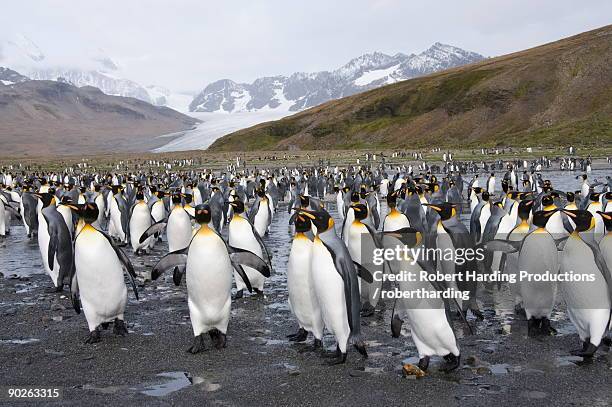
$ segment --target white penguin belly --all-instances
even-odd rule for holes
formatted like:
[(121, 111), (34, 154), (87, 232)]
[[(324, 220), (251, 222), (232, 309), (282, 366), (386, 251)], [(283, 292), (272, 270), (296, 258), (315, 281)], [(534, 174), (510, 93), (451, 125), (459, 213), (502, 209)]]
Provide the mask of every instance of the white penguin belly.
[(188, 214), (182, 208), (178, 207), (173, 209), (169, 217), (167, 227), (167, 235), (169, 250), (171, 252), (182, 249), (188, 246), (192, 236), (192, 228), (191, 221)]
[(134, 208), (129, 222), (130, 234), (130, 240), (133, 251), (136, 252), (136, 250), (145, 248), (149, 246), (149, 242), (152, 238), (151, 236), (142, 243), (139, 242), (141, 236), (151, 225), (151, 216), (146, 203), (139, 203)]
[[(518, 267), (519, 271), (526, 271), (534, 276), (541, 275), (548, 271), (552, 276), (557, 273), (559, 265), (556, 245), (552, 237), (546, 232), (541, 233), (537, 232), (533, 232), (525, 238), (518, 259)], [(527, 319), (534, 318), (550, 317), (554, 304), (556, 292), (556, 284), (548, 280), (544, 281), (530, 281), (526, 279), (522, 279), (520, 288)]]
[[(229, 225), (229, 242), (230, 246), (247, 250), (253, 253), (263, 259), (261, 246), (253, 234), (252, 227), (246, 219), (234, 216)], [(257, 288), (259, 290), (263, 290), (265, 278), (260, 272), (248, 266), (244, 266), (243, 268), (253, 288)], [(247, 288), (244, 282), (237, 272), (234, 272), (235, 282), (238, 291)]]
[(325, 326), (336, 338), (342, 352), (346, 352), (346, 344), (350, 334), (344, 289), (344, 284), (340, 275), (336, 269), (331, 255), (328, 250), (318, 238), (316, 238), (313, 247), (311, 270), (316, 297), (320, 306)]
[(561, 258), (560, 273), (574, 273), (589, 274), (595, 277), (593, 282), (559, 282), (568, 310), (568, 315), (583, 342), (586, 338), (591, 338), (591, 343), (597, 346), (606, 331), (609, 319), (611, 301), (605, 280), (595, 263), (591, 249), (577, 237), (570, 236), (564, 248)]
[[(395, 310), (400, 317), (408, 319), (414, 341), (420, 357), (437, 355), (444, 356), (450, 353), (458, 356), (459, 352), (454, 333), (447, 320), (443, 302), (437, 299), (433, 300), (404, 299), (399, 302), (400, 306)], [(433, 288), (429, 282), (418, 279), (415, 281), (401, 281), (398, 286), (402, 292), (413, 292), (419, 290), (433, 291)], [(421, 269), (418, 264), (412, 265), (410, 261), (401, 261), (396, 270), (411, 271), (418, 275)]]
[(317, 339), (321, 339), (323, 331), (323, 321), (319, 305), (314, 290), (311, 274), (311, 260), (312, 242), (304, 236), (299, 236), (294, 239), (289, 257), (287, 269), (287, 283), (290, 307), (298, 322), (300, 327), (304, 328), (307, 332), (312, 332)]
[(258, 233), (262, 237), (267, 233), (270, 220), (269, 214), (269, 208), (266, 202), (262, 201), (259, 206), (258, 211), (254, 219), (254, 226)]
[(123, 320), (124, 311), (127, 300), (127, 289), (125, 284), (122, 265), (108, 240), (98, 232), (88, 228), (80, 233), (75, 243), (75, 262), (77, 283), (79, 287), (81, 303), (90, 331), (92, 331), (102, 323), (112, 321), (116, 318)]
[(195, 337), (214, 328), (226, 334), (230, 315), (231, 303), (232, 267), (225, 244), (215, 233), (209, 230), (200, 232), (194, 237), (189, 250), (186, 267), (186, 280), (188, 295), (188, 303), (193, 331)]

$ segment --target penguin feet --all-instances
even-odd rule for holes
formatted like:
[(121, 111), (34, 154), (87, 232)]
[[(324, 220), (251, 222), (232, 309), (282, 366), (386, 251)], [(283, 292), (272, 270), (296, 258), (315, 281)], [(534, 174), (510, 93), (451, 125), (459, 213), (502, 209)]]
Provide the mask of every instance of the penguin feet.
[(531, 337), (546, 336), (550, 336), (555, 334), (558, 332), (551, 325), (550, 320), (546, 317), (541, 318), (537, 318), (531, 317), (528, 321), (528, 336)]
[(222, 333), (222, 332), (215, 328), (210, 331), (209, 330), (209, 335), (213, 344), (214, 347), (218, 350), (225, 348), (227, 343), (226, 338), (226, 334)]
[(526, 312), (524, 308), (519, 304), (516, 304), (514, 307), (514, 311), (515, 315), (519, 316), (523, 318), (526, 318)]
[(113, 331), (115, 335), (122, 336), (122, 337), (127, 335), (128, 334), (128, 330), (124, 321), (120, 319), (116, 318), (114, 321), (113, 327)]
[(391, 324), (391, 329), (392, 337), (397, 338), (400, 336), (403, 322), (405, 322), (396, 314), (395, 314), (392, 319)]
[(338, 346), (337, 347), (335, 351), (329, 351), (323, 350), (321, 354), (321, 357), (330, 359), (331, 358), (338, 358), (341, 354), (341, 352)]
[(375, 309), (376, 308), (369, 303), (370, 302), (365, 302), (362, 307), (361, 310), (360, 315), (361, 313), (361, 317), (369, 317), (373, 315), (374, 315)]
[(354, 346), (361, 355), (365, 358), (369, 357), (368, 356), (365, 344), (363, 341), (359, 341), (355, 343)]
[(103, 330), (107, 330), (109, 328), (110, 324), (110, 322), (103, 322), (105, 323), (101, 323), (100, 325)]
[(189, 348), (188, 347), (187, 352), (194, 354), (205, 351), (204, 339), (204, 335), (200, 333), (200, 335), (194, 337), (193, 345)]
[(347, 357), (347, 353), (340, 353), (337, 357), (327, 362), (328, 367), (329, 366), (333, 366), (335, 365), (344, 364), (346, 361)]
[(420, 359), (417, 365), (419, 369), (420, 369), (424, 372), (427, 371), (427, 370), (429, 366), (430, 358), (429, 356), (424, 356), (424, 357)]
[(233, 300), (235, 300), (243, 298), (244, 294), (244, 290), (238, 290), (234, 296), (233, 295)]
[(308, 335), (308, 331), (307, 331), (303, 328), (299, 328), (298, 332), (296, 334), (288, 335), (287, 338), (288, 336), (290, 342), (303, 342), (307, 339)]
[(263, 298), (264, 296), (263, 290), (261, 290), (257, 288), (253, 288), (255, 294), (253, 295), (254, 299)]
[(298, 349), (298, 353), (315, 352), (320, 349), (321, 349), (323, 345), (321, 339), (316, 339), (315, 337), (313, 344), (309, 346), (302, 346), (302, 347)]
[(583, 342), (583, 346), (582, 349), (574, 350), (570, 352), (572, 356), (577, 356), (582, 357), (586, 359), (591, 359), (594, 355), (598, 348), (598, 347), (593, 344), (590, 342), (590, 338), (586, 338), (588, 339)]
[(95, 331), (91, 331), (88, 337), (86, 338), (85, 343), (88, 344), (92, 344), (97, 343), (101, 341), (100, 326), (93, 330)]
[(551, 326), (551, 321), (546, 317), (544, 317), (543, 319), (542, 317), (540, 329), (543, 335), (548, 336), (556, 335), (557, 334), (557, 330)]
[(445, 365), (442, 366), (440, 370), (446, 373), (448, 373), (458, 368), (460, 364), (460, 355), (458, 356), (453, 355), (455, 354), (450, 353), (442, 358), (446, 361)]

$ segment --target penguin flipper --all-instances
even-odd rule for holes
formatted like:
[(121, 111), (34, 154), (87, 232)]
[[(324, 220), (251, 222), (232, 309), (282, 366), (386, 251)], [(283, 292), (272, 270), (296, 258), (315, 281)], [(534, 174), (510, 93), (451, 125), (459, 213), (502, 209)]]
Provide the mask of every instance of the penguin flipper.
[(185, 266), (187, 261), (188, 254), (188, 247), (183, 249), (169, 253), (160, 259), (153, 269), (151, 275), (152, 280), (156, 280), (162, 274), (166, 271), (170, 269), (174, 268), (178, 266)]
[(153, 224), (143, 233), (139, 239), (139, 243), (141, 244), (145, 242), (149, 237), (154, 235), (163, 231), (167, 224), (167, 219), (166, 221), (165, 219)]
[(263, 240), (257, 231), (252, 223), (250, 223), (251, 225), (252, 231), (262, 250), (262, 254), (266, 257), (268, 261), (268, 265), (270, 269), (271, 271), (272, 269), (271, 257), (270, 255), (267, 248), (264, 243)]
[(22, 219), (22, 217), (18, 210), (9, 204), (8, 205), (4, 205), (4, 207), (7, 211), (15, 216), (17, 220), (21, 221)]
[(488, 251), (495, 252), (497, 251), (505, 253), (513, 253), (519, 251), (522, 241), (511, 241), (495, 239), (488, 242), (482, 246)]
[(74, 309), (77, 314), (81, 314), (81, 305), (79, 296), (79, 292), (78, 281), (76, 275), (76, 273), (74, 273), (71, 279), (71, 301)]
[(414, 247), (418, 242), (417, 233), (421, 233), (417, 229), (410, 227), (404, 227), (406, 228), (399, 229), (395, 231), (382, 231), (383, 235), (388, 235), (396, 238), (402, 242), (405, 245), (410, 248)]
[(369, 283), (373, 283), (373, 276), (371, 272), (365, 267), (357, 262), (353, 261), (354, 264), (357, 272), (359, 276), (360, 277), (364, 280)]
[(253, 291), (251, 283), (248, 277), (241, 264), (232, 262), (232, 265), (238, 274), (244, 282), (249, 292), (252, 293)]
[(231, 262), (234, 263), (247, 266), (255, 269), (259, 272), (266, 277), (270, 277), (270, 269), (268, 265), (265, 261), (255, 254), (247, 250), (242, 249), (229, 246), (231, 250), (230, 257)]

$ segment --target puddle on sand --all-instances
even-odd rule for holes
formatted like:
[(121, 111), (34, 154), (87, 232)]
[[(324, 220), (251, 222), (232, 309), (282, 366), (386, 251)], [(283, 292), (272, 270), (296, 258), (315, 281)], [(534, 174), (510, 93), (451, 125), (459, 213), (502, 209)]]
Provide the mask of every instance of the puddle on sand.
[(193, 384), (193, 378), (186, 372), (165, 372), (157, 375), (159, 377), (168, 378), (170, 380), (160, 384), (146, 386), (140, 393), (155, 397), (162, 397), (187, 387)]
[(36, 338), (28, 338), (24, 339), (12, 339), (0, 340), (0, 344), (11, 344), (22, 345), (34, 343), (39, 342), (40, 340)]

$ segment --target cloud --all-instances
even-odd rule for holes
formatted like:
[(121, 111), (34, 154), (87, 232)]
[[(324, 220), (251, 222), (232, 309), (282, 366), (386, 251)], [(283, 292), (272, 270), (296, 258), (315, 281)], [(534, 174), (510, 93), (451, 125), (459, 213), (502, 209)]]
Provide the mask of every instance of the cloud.
[[(313, 0), (306, 2), (271, 0), (216, 1), (186, 0), (172, 2), (157, 0), (130, 2), (115, 0), (100, 2), (69, 0), (59, 3), (42, 0), (3, 3), (0, 19), (0, 44), (22, 33), (39, 46), (50, 62), (67, 65), (88, 66), (99, 48), (119, 67), (121, 75), (143, 84), (157, 84), (179, 91), (195, 91), (212, 81), (223, 78), (249, 82), (261, 76), (333, 69), (366, 52), (420, 52), (436, 41), (452, 44), (487, 55), (498, 55), (526, 48), (607, 24), (612, 11), (612, 1), (600, 0), (578, 3), (568, 0), (493, 2), (482, 0), (462, 1), (340, 0), (332, 1)], [(0, 49), (0, 55), (9, 58), (7, 47)]]

